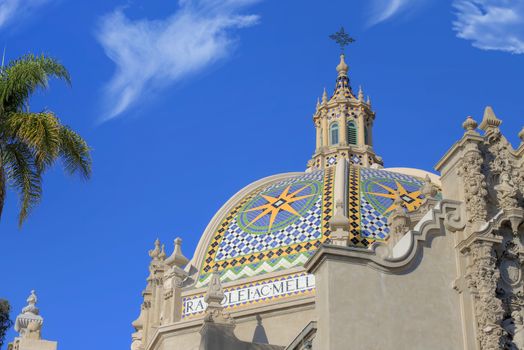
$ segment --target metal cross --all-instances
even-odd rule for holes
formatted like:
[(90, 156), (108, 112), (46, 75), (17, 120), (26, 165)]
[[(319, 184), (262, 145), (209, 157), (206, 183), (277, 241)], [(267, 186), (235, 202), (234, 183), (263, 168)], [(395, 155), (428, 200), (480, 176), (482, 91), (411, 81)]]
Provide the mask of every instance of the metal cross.
[(333, 40), (340, 46), (342, 53), (344, 53), (344, 47), (348, 45), (356, 41), (355, 40), (355, 39), (350, 36), (349, 35), (349, 34), (345, 32), (344, 27), (340, 27), (342, 28), (337, 32), (329, 36), (329, 38)]

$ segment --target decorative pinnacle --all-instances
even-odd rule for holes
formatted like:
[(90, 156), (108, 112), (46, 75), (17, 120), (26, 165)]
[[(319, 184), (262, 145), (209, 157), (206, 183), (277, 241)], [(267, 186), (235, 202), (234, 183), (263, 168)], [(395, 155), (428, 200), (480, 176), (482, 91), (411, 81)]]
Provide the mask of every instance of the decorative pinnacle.
[(329, 36), (329, 38), (333, 40), (340, 46), (341, 52), (343, 55), (345, 47), (354, 42), (355, 42), (355, 39), (351, 37), (347, 32), (346, 34), (344, 27), (340, 27), (342, 28), (337, 32)]
[(340, 62), (337, 66), (336, 68), (339, 77), (342, 76), (347, 76), (347, 75), (349, 68), (345, 61), (345, 55), (343, 54), (341, 54), (340, 58)]
[(36, 295), (35, 290), (31, 290), (31, 294), (30, 295), (27, 299), (27, 306), (23, 308), (22, 312), (23, 314), (30, 313), (37, 315), (39, 314), (39, 310), (36, 306), (36, 304), (38, 299)]
[(182, 239), (178, 237), (174, 240), (174, 250), (172, 254), (169, 258), (166, 259), (166, 263), (170, 266), (176, 266), (180, 268), (183, 268), (190, 261), (183, 255), (181, 246), (182, 244)]
[(524, 126), (521, 131), (520, 131), (518, 135), (523, 144), (524, 144)]
[(159, 260), (163, 261), (164, 259), (165, 261), (166, 255), (165, 250), (165, 246), (166, 245), (162, 244), (161, 249), (161, 251), (158, 256)]
[(427, 173), (424, 180), (424, 185), (423, 185), (421, 190), (423, 195), (427, 198), (433, 198), (437, 195), (438, 191), (436, 187), (432, 182), (431, 179)]
[(468, 116), (464, 122), (463, 121), (462, 127), (469, 133), (475, 132), (475, 130), (478, 126), (478, 123), (470, 116)]
[(160, 240), (157, 238), (155, 241), (155, 247), (154, 249), (149, 251), (149, 255), (153, 260), (157, 260), (159, 256), (161, 253)]
[(501, 125), (502, 121), (496, 117), (496, 116), (491, 106), (487, 106), (485, 109), (484, 116), (479, 128), (485, 131), (492, 128), (497, 128)]
[(322, 99), (322, 104), (327, 104), (328, 100), (328, 97), (326, 89), (324, 88)]
[(364, 100), (364, 94), (361, 86), (359, 86), (358, 99), (358, 100), (363, 102)]

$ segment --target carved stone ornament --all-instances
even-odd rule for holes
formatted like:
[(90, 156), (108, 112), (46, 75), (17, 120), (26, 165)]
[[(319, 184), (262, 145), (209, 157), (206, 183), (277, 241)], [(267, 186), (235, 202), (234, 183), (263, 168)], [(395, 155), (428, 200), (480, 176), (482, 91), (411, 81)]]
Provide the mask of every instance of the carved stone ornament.
[(396, 245), (405, 234), (409, 231), (411, 222), (409, 216), (406, 212), (403, 205), (403, 201), (400, 196), (396, 196), (394, 203), (396, 206), (388, 218), (388, 225), (390, 229), (390, 237), (387, 241), (391, 242), (392, 246)]
[(504, 317), (504, 310), (501, 300), (497, 298), (497, 284), (500, 277), (500, 273), (496, 266), (497, 261), (492, 242), (479, 240), (473, 243), (470, 249), (470, 264), (468, 268), (466, 279), (468, 283), (468, 286), (475, 297), (475, 313), (478, 325), (477, 337), (481, 345), (481, 349), (491, 350), (502, 349), (507, 337), (507, 333), (502, 326), (502, 322)]
[(521, 268), (519, 262), (513, 259), (502, 259), (500, 266), (501, 277), (509, 286), (514, 286), (520, 283), (522, 276)]
[(206, 312), (204, 320), (207, 322), (211, 322), (221, 324), (230, 325), (234, 325), (234, 321), (228, 313), (224, 312), (224, 308), (221, 304), (225, 296), (221, 283), (220, 278), (220, 274), (217, 267), (215, 267), (210, 280), (207, 292), (204, 298), (205, 302), (208, 304), (205, 312)]
[(500, 183), (494, 187), (497, 192), (497, 197), (499, 204), (500, 208), (507, 210), (519, 207), (518, 206), (518, 201), (517, 197), (518, 193), (515, 183), (511, 180), (510, 176), (507, 172), (503, 172), (500, 176)]
[(41, 339), (41, 331), (43, 323), (43, 318), (40, 316), (38, 307), (36, 307), (37, 297), (34, 290), (33, 290), (27, 300), (28, 305), (22, 309), (22, 313), (17, 316), (15, 323), (14, 328), (19, 334), (21, 338), (34, 339)]
[(464, 185), (464, 190), (466, 209), (468, 216), (468, 221), (472, 223), (485, 221), (487, 216), (487, 208), (486, 197), (488, 193), (484, 174), (482, 172), (483, 159), (475, 144), (467, 144), (468, 149), (461, 163), (458, 174), (462, 177)]

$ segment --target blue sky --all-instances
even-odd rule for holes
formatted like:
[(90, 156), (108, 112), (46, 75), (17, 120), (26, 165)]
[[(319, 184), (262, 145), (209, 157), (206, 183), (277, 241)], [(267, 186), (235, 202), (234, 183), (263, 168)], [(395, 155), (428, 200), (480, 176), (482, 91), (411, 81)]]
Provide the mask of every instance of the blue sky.
[(93, 149), (93, 177), (88, 183), (65, 175), (59, 166), (45, 176), (44, 198), (21, 230), (17, 229), (17, 197), (10, 192), (0, 225), (0, 296), (10, 300), (16, 317), (31, 289), (36, 289), (45, 321), (44, 337), (59, 341), (60, 350), (122, 349), (130, 346), (131, 323), (138, 314), (149, 261), (147, 254), (157, 236), (166, 243), (170, 254), (175, 236), (184, 238), (183, 250), (189, 257), (210, 218), (230, 196), (252, 181), (276, 173), (303, 170), (314, 149), (314, 130), (311, 116), (324, 87), (333, 90), (339, 49), (327, 37), (342, 25), (358, 40), (347, 52), (353, 88), (360, 86), (370, 95), (377, 115), (374, 131), (375, 149), (388, 166), (407, 166), (429, 170), (462, 134), (461, 124), (468, 114), (481, 121), (483, 108), (489, 104), (503, 121), (502, 130), (516, 147), (519, 142), (517, 135), (524, 123), (522, 96), (524, 37), (524, 2), (497, 0), (426, 0), (320, 1), (218, 0), (142, 1), (0, 0), (0, 46), (6, 46), (6, 60), (28, 52), (45, 53), (60, 58), (74, 77), (72, 89), (53, 81), (49, 92), (36, 94), (31, 105), (34, 110), (48, 108), (85, 137)]

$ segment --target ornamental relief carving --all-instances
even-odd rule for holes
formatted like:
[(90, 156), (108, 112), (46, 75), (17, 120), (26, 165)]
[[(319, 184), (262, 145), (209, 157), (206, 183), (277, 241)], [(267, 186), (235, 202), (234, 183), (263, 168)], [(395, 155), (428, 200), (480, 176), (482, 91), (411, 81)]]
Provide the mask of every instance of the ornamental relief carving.
[(519, 207), (519, 183), (521, 179), (519, 172), (515, 163), (515, 159), (511, 151), (511, 146), (508, 142), (501, 134), (499, 129), (494, 129), (489, 132), (483, 148), (488, 166), (484, 170), (488, 183), (490, 191), (490, 199), (494, 202), (498, 203), (498, 208), (507, 210)]
[(486, 197), (488, 193), (484, 174), (482, 172), (483, 158), (478, 150), (471, 150), (465, 155), (459, 168), (458, 175), (462, 177), (464, 185), (465, 204), (469, 222), (481, 222), (485, 220), (487, 215), (487, 208)]
[(470, 291), (474, 297), (474, 310), (477, 323), (477, 339), (481, 345), (481, 349), (487, 349), (492, 350), (504, 348), (504, 344), (507, 343), (508, 333), (506, 329), (502, 327), (505, 311), (502, 301), (499, 297), (499, 289), (500, 272), (497, 265), (497, 257), (493, 242), (480, 240), (473, 243), (470, 248), (468, 253), (470, 263), (467, 268), (466, 279), (467, 284)]
[(504, 339), (504, 349), (524, 349), (524, 326), (523, 322), (524, 298), (522, 275), (522, 267), (523, 259), (521, 238), (518, 236), (514, 236), (510, 229), (504, 229), (499, 234), (504, 237), (503, 244), (499, 247), (498, 256), (499, 256), (497, 265), (499, 266), (501, 278), (497, 290), (497, 297), (502, 301), (502, 305), (504, 309), (504, 318), (502, 325), (506, 332)]

